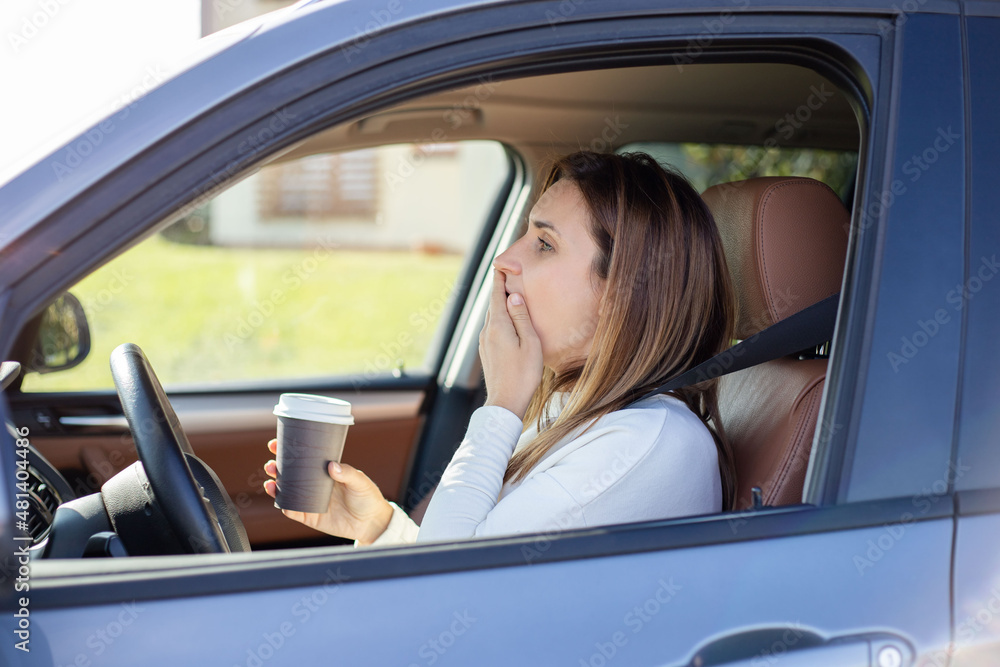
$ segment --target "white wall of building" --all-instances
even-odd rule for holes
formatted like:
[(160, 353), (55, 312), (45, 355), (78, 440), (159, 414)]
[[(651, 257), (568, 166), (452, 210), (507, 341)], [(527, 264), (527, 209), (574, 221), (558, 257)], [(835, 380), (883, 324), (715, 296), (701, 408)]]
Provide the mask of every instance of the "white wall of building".
[(374, 221), (346, 218), (315, 219), (295, 218), (260, 220), (257, 211), (258, 174), (245, 179), (210, 202), (210, 226), (212, 242), (221, 245), (247, 246), (298, 247), (323, 241), (347, 248), (382, 249), (418, 249), (462, 252), (473, 243), (494, 201), (497, 189), (504, 179), (508, 165), (502, 147), (496, 142), (461, 142), (454, 153), (425, 152), (415, 145), (398, 145), (379, 148), (377, 213)]

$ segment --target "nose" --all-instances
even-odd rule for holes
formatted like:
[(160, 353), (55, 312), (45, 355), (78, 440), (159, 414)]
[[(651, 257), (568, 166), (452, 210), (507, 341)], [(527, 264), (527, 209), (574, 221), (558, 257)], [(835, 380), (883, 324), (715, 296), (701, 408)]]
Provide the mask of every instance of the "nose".
[(518, 243), (515, 243), (495, 258), (493, 262), (494, 268), (508, 275), (521, 273), (521, 265), (517, 253), (517, 249)]

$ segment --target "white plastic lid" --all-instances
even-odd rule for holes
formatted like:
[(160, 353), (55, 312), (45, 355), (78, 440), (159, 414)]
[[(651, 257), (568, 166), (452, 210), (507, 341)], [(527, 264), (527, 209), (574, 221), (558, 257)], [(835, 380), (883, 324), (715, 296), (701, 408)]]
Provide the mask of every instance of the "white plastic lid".
[(277, 416), (342, 425), (354, 425), (354, 419), (351, 413), (351, 404), (343, 400), (316, 395), (297, 393), (285, 393), (280, 395), (279, 402), (275, 407), (273, 413)]

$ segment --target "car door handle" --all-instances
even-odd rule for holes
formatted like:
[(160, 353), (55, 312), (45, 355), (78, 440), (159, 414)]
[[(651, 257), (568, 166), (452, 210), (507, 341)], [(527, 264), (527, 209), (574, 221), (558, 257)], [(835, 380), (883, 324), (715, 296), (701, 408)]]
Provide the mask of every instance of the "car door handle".
[(764, 665), (771, 667), (871, 667), (870, 652), (868, 642), (852, 642), (852, 643), (795, 650), (779, 654), (771, 653), (767, 656), (758, 654), (750, 658), (722, 663), (717, 667), (760, 667)]
[(731, 635), (712, 642), (698, 650), (688, 667), (789, 667), (909, 667), (914, 662), (914, 652), (906, 641), (894, 635), (879, 633), (839, 637), (824, 641), (817, 635), (794, 629), (774, 628)]

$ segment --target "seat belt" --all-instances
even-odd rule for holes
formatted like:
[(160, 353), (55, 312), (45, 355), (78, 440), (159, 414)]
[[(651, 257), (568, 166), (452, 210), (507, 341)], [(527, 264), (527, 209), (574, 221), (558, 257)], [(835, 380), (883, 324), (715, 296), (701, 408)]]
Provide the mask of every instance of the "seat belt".
[(652, 396), (716, 378), (817, 346), (832, 339), (838, 307), (840, 294), (836, 293), (774, 324), (751, 337), (677, 376), (631, 403), (627, 407)]

